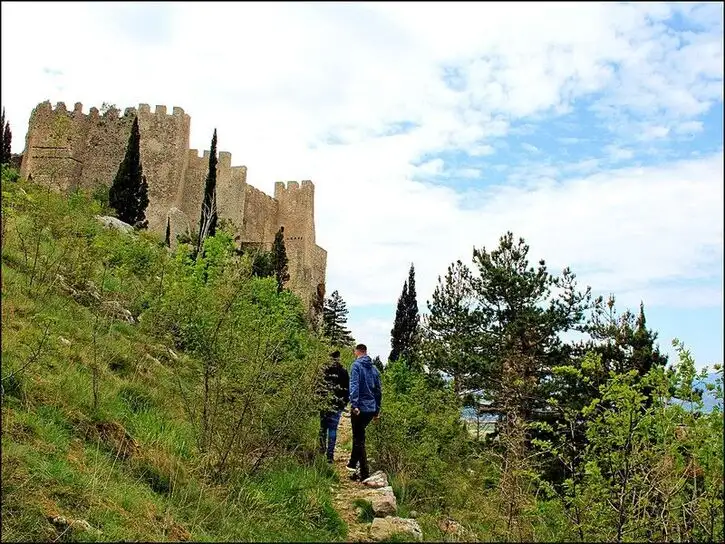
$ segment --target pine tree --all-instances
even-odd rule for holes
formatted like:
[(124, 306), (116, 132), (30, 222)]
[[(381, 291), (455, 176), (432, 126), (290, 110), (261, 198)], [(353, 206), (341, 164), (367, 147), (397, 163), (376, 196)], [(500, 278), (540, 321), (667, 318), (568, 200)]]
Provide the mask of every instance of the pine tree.
[(209, 161), (209, 167), (206, 180), (201, 212), (199, 228), (199, 233), (196, 251), (197, 255), (204, 245), (204, 241), (207, 237), (214, 236), (216, 230), (218, 218), (217, 213), (216, 188), (217, 174), (217, 131), (214, 129), (211, 145)]
[(473, 293), (471, 282), (471, 273), (467, 266), (459, 260), (449, 266), (445, 277), (438, 277), (438, 284), (428, 304), (428, 313), (423, 329), (422, 349), (429, 368), (444, 372), (453, 378), (453, 382), (456, 393), (461, 393), (473, 386), (470, 382), (474, 377), (477, 364), (478, 337), (476, 333), (475, 319), (473, 309), (468, 305)]
[(382, 362), (379, 356), (376, 356), (373, 360), (373, 364), (379, 371), (381, 374), (384, 370), (384, 367)]
[(403, 290), (398, 301), (394, 326), (391, 332), (391, 351), (389, 361), (396, 361), (402, 356), (408, 364), (413, 364), (416, 355), (418, 340), (419, 315), (416, 297), (414, 267), (411, 263), (408, 280), (404, 282)]
[(0, 120), (0, 164), (8, 164), (11, 160), (11, 142), (12, 136), (9, 124), (5, 119), (5, 111), (3, 107), (2, 112), (2, 116)]
[(275, 236), (272, 251), (272, 264), (277, 282), (277, 292), (281, 294), (285, 284), (290, 278), (288, 271), (288, 260), (284, 240), (284, 228), (282, 225)]
[(330, 341), (335, 346), (343, 347), (352, 345), (354, 341), (349, 330), (346, 328), (348, 311), (345, 303), (336, 289), (326, 301), (323, 308), (323, 333)]
[(120, 165), (117, 174), (109, 191), (109, 205), (116, 210), (119, 219), (131, 225), (146, 229), (147, 223), (145, 216), (145, 212), (149, 202), (147, 181), (143, 173), (140, 154), (140, 134), (137, 116), (133, 123), (124, 159)]

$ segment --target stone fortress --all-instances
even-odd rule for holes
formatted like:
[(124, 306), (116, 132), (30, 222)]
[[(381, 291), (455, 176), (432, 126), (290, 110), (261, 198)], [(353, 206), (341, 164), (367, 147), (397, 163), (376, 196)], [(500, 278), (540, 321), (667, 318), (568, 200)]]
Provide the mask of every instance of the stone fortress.
[[(31, 114), (21, 166), (21, 176), (63, 191), (79, 188), (92, 189), (100, 185), (110, 186), (124, 157), (134, 116), (138, 116), (142, 167), (149, 186), (149, 203), (146, 213), (149, 229), (164, 235), (169, 220), (174, 243), (177, 234), (198, 229), (210, 151), (204, 151), (200, 158), (197, 149), (190, 149), (190, 116), (176, 106), (169, 115), (165, 106), (156, 106), (154, 112), (144, 103), (137, 108), (126, 108), (123, 115), (113, 107), (101, 115), (95, 106), (85, 115), (80, 102), (69, 112), (61, 101), (53, 110), (50, 101), (38, 104)], [(289, 261), (290, 289), (300, 296), (309, 310), (318, 296), (324, 295), (327, 253), (315, 242), (314, 205), (314, 184), (310, 181), (276, 182), (273, 198), (246, 183), (247, 166), (232, 166), (231, 152), (219, 151), (216, 187), (219, 220), (230, 220), (240, 246), (270, 249), (278, 228), (284, 227), (285, 244)]]

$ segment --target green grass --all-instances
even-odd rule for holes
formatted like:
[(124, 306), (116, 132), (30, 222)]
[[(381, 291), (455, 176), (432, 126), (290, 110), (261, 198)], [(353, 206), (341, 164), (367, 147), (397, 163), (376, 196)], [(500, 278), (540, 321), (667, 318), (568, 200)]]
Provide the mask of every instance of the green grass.
[[(54, 283), (50, 273), (40, 279), (26, 263), (14, 231), (15, 222), (27, 221), (22, 205), (7, 215), (6, 202), (20, 197), (19, 188), (30, 194), (50, 225), (65, 222), (61, 215), (68, 214), (96, 241), (114, 247), (127, 243), (120, 235), (95, 227), (89, 209), (67, 211), (60, 196), (38, 196), (32, 185), (3, 183), (3, 222), (8, 224), (2, 252), (2, 541), (165, 541), (169, 540), (220, 541), (342, 541), (348, 529), (333, 507), (330, 489), (338, 477), (326, 463), (302, 463), (289, 457), (245, 479), (216, 485), (206, 475), (178, 389), (176, 369), (186, 364), (191, 372), (195, 362), (175, 347), (179, 360), (172, 358), (163, 339), (152, 336), (142, 325), (109, 320), (93, 335), (97, 321), (92, 309), (70, 297)], [(87, 521), (95, 530), (88, 532), (57, 528), (48, 520), (58, 515)], [(112, 278), (105, 287), (124, 295), (123, 289), (137, 284)], [(93, 408), (93, 361), (99, 368), (98, 406)], [(126, 432), (136, 445), (129, 456), (119, 449)], [(99, 429), (121, 429), (119, 437), (105, 436)], [(41, 246), (41, 252), (53, 252), (53, 238)], [(146, 251), (166, 251), (151, 244)]]
[(375, 517), (373, 507), (371, 502), (362, 498), (358, 498), (353, 501), (354, 506), (360, 509), (358, 516), (358, 521), (365, 523), (371, 523)]

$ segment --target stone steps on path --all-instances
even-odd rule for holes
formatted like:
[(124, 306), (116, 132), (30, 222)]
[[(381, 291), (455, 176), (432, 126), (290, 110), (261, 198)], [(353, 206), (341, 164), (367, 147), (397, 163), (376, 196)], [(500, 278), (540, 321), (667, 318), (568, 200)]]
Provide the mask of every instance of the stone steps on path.
[[(377, 471), (363, 482), (352, 482), (345, 467), (349, 458), (350, 452), (348, 448), (340, 447), (335, 450), (334, 463), (340, 477), (339, 493), (335, 497), (338, 511), (348, 524), (349, 532), (347, 539), (351, 542), (379, 541), (388, 539), (395, 534), (403, 536), (410, 540), (421, 541), (423, 537), (421, 529), (417, 521), (413, 519), (396, 517), (397, 509), (397, 501), (387, 476), (383, 471)], [(371, 502), (375, 517), (371, 523), (358, 522), (358, 510), (353, 503), (358, 499)], [(343, 414), (338, 431), (338, 444), (346, 444), (351, 435), (349, 414)]]

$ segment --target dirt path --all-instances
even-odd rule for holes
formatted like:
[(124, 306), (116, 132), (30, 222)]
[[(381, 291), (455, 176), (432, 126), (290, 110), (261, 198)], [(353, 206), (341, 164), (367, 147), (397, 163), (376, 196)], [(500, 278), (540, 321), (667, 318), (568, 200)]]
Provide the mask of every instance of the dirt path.
[(353, 503), (356, 498), (365, 498), (374, 491), (357, 482), (349, 480), (349, 473), (345, 467), (350, 458), (352, 443), (352, 434), (349, 413), (343, 413), (338, 428), (337, 441), (334, 456), (334, 465), (339, 477), (340, 483), (336, 487), (333, 497), (334, 506), (342, 518), (348, 525), (348, 535), (347, 542), (367, 542), (371, 541), (369, 534), (369, 523), (358, 522), (358, 514)]

